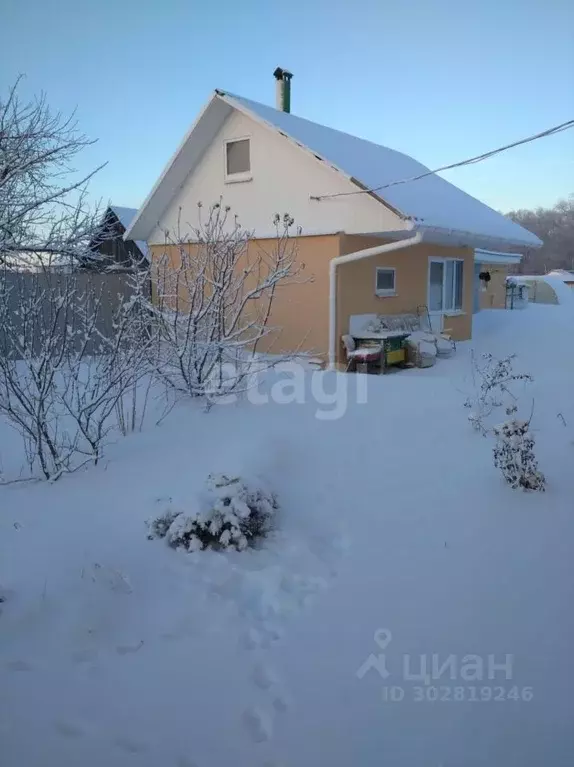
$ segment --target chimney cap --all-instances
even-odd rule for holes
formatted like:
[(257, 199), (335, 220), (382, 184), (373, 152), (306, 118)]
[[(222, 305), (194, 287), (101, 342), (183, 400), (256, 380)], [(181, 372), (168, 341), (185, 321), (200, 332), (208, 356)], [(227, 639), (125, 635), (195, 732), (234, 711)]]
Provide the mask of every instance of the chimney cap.
[(294, 75), (290, 72), (278, 66), (273, 73), (274, 77), (278, 80), (285, 79), (291, 79)]

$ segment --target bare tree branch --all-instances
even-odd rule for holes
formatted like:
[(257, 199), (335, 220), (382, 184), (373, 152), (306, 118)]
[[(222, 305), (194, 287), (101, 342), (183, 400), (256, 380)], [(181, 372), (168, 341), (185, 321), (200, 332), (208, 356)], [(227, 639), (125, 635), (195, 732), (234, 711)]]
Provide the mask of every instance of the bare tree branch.
[(104, 165), (78, 177), (72, 163), (81, 151), (95, 143), (79, 131), (74, 115), (66, 117), (50, 109), (43, 94), (31, 102), (21, 103), (18, 94), (21, 78), (17, 79), (4, 101), (0, 99), (0, 262), (17, 268), (20, 263), (41, 254), (50, 259), (73, 261), (85, 257), (99, 230), (101, 219), (101, 209), (88, 203), (87, 183)]
[[(266, 363), (258, 355), (258, 348), (265, 337), (269, 342), (278, 328), (272, 327), (272, 308), (277, 288), (303, 280), (294, 240), (289, 236), (294, 220), (288, 215), (275, 217), (276, 237), (269, 251), (255, 245), (249, 231), (243, 229), (227, 208), (218, 203), (210, 207), (206, 221), (202, 219), (200, 206), (199, 226), (183, 238), (179, 223), (175, 234), (166, 233), (165, 253), (152, 266), (154, 300), (148, 306), (154, 318), (155, 363), (158, 376), (175, 390), (195, 396), (215, 396), (243, 390), (255, 367), (259, 369), (276, 364), (278, 360)], [(283, 360), (292, 358), (298, 352), (292, 350)]]

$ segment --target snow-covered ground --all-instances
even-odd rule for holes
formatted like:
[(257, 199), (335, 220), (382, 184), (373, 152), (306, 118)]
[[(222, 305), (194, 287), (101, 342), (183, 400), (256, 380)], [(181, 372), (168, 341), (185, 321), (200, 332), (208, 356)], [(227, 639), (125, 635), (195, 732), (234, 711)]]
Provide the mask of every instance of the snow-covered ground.
[[(349, 767), (481, 767), (570, 766), (574, 761), (573, 699), (574, 493), (574, 313), (570, 306), (532, 306), (525, 311), (480, 313), (475, 320), (475, 339), (431, 369), (378, 377), (308, 373), (303, 403), (231, 404), (204, 411), (194, 403), (181, 403), (162, 424), (116, 442), (104, 463), (51, 484), (16, 484), (0, 488), (0, 665), (0, 764), (4, 767), (124, 767), (264, 767)], [(212, 471), (260, 477), (277, 492), (281, 505), (278, 529), (261, 550), (222, 554), (173, 552), (162, 540), (147, 541), (145, 521), (171, 504), (191, 508)], [(533, 424), (540, 467), (548, 477), (546, 494), (509, 490), (492, 462), (492, 442), (472, 430), (462, 403), (471, 392), (470, 348), (499, 355), (518, 353), (517, 367), (536, 379), (522, 394), (527, 416), (534, 398)], [(337, 385), (346, 405), (340, 418), (316, 417), (336, 406), (317, 402), (317, 391), (332, 392)], [(5, 468), (13, 462), (17, 444), (11, 432), (0, 425), (0, 457)]]

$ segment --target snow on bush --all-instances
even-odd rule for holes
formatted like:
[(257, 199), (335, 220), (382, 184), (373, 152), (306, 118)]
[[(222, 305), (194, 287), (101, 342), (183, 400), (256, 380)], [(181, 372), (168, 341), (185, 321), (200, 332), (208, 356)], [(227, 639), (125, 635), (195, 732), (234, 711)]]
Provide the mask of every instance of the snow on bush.
[(494, 465), (500, 469), (506, 482), (514, 489), (544, 491), (546, 482), (544, 474), (538, 469), (538, 463), (534, 454), (534, 438), (529, 429), (529, 422), (516, 419), (512, 419), (494, 428), (494, 433), (497, 439), (494, 449)]
[(233, 549), (239, 551), (254, 546), (270, 532), (278, 505), (276, 496), (260, 487), (249, 486), (239, 477), (231, 477), (221, 474), (208, 476), (205, 496), (197, 511), (191, 514), (169, 508), (161, 515), (149, 523), (149, 538), (164, 538), (171, 547), (184, 549), (190, 552), (203, 550), (207, 548), (219, 550)]
[[(194, 396), (207, 396), (210, 402), (222, 396), (246, 391), (254, 368), (262, 365), (261, 359), (256, 356), (260, 342), (277, 331), (269, 322), (277, 290), (302, 280), (302, 266), (297, 259), (296, 241), (292, 236), (294, 221), (288, 213), (273, 218), (275, 233), (268, 250), (250, 247), (251, 232), (243, 228), (228, 206), (223, 206), (221, 201), (210, 206), (206, 218), (198, 202), (198, 227), (184, 231), (178, 226), (175, 232), (165, 232), (166, 251), (151, 266), (151, 280), (154, 286), (153, 297), (148, 296), (147, 307), (153, 328), (155, 373), (173, 391)], [(190, 240), (197, 244), (192, 252), (189, 248)], [(283, 359), (291, 359), (294, 354), (285, 354)]]

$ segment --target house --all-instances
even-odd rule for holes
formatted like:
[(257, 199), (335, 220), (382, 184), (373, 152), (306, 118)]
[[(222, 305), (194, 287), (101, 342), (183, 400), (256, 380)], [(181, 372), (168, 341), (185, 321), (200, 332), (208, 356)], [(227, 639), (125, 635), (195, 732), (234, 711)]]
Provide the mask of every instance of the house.
[[(279, 68), (273, 73), (277, 81), (277, 109), (221, 90), (216, 90), (175, 152), (124, 235), (127, 239), (147, 241), (153, 260), (166, 253), (177, 260), (177, 254), (165, 245), (165, 231), (175, 232), (182, 225), (193, 249), (193, 228), (199, 224), (198, 202), (208, 205), (221, 199), (253, 234), (253, 247), (271, 245), (273, 214), (289, 212), (302, 232), (297, 238), (298, 257), (313, 280), (278, 291), (269, 323), (282, 328), (279, 338), (267, 337), (275, 350), (295, 350), (304, 338), (304, 348), (337, 360), (342, 355), (341, 336), (348, 331), (351, 316), (364, 313), (393, 314), (416, 311), (418, 307), (428, 307), (434, 327), (447, 326), (455, 339), (470, 339), (473, 313), (486, 306), (504, 306), (500, 288), (509, 265), (519, 261), (522, 250), (543, 244), (534, 234), (457, 188), (409, 156), (289, 113), (291, 74)], [(478, 276), (485, 272), (496, 275), (496, 288)], [(482, 281), (492, 293), (492, 300), (481, 299)]]
[(91, 242), (90, 249), (93, 257), (84, 261), (82, 268), (99, 271), (103, 269), (109, 270), (115, 268), (124, 269), (147, 264), (148, 254), (147, 243), (143, 240), (124, 239), (124, 235), (137, 213), (137, 209), (130, 208), (109, 204), (103, 216), (98, 236)]

